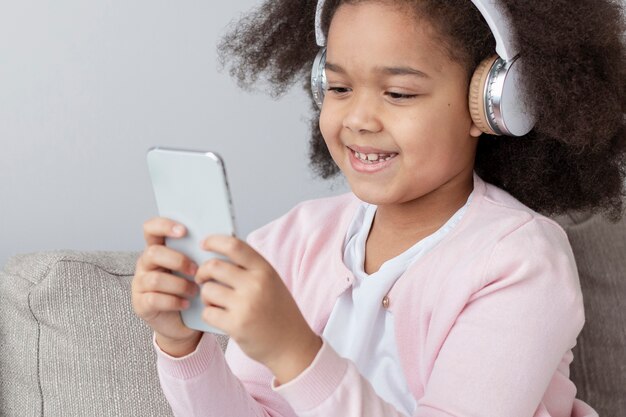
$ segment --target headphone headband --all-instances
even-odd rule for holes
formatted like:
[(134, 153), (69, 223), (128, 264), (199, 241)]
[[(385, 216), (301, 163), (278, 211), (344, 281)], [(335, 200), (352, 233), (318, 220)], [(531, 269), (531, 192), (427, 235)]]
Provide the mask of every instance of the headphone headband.
[(315, 20), (315, 26), (316, 42), (319, 47), (324, 47), (326, 44), (326, 39), (321, 27), (321, 19), (322, 15), (323, 7), (325, 3), (325, 0), (318, 0), (316, 11)]
[(478, 9), (486, 21), (496, 41), (496, 53), (503, 59), (508, 62), (512, 60), (518, 53), (518, 48), (513, 42), (513, 36), (511, 32), (511, 25), (507, 16), (502, 11), (501, 6), (497, 5), (496, 0), (472, 0), (472, 2)]
[[(513, 37), (510, 29), (511, 27), (507, 17), (502, 11), (496, 0), (471, 0), (480, 12), (486, 21), (496, 41), (496, 51), (499, 56), (506, 61), (510, 61), (517, 55), (518, 51), (516, 46), (513, 42)], [(318, 46), (323, 47), (326, 45), (326, 38), (321, 27), (322, 12), (326, 0), (318, 0), (315, 18), (315, 27), (316, 41)]]

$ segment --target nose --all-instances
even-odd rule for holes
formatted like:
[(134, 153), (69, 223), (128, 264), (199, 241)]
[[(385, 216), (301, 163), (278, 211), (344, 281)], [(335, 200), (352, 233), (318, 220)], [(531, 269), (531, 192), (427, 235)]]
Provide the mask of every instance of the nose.
[(343, 121), (343, 127), (346, 128), (355, 133), (379, 132), (382, 128), (382, 124), (379, 117), (379, 111), (375, 98), (367, 94), (354, 94), (347, 104), (346, 112)]

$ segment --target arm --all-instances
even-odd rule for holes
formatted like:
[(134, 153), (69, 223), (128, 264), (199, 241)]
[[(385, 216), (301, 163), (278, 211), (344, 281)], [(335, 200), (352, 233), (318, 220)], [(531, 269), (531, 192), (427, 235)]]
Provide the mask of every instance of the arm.
[(203, 416), (208, 417), (296, 417), (289, 405), (277, 395), (269, 396), (263, 395), (264, 385), (269, 386), (269, 375), (266, 369), (258, 364), (254, 365), (256, 381), (249, 381), (245, 384), (231, 371), (215, 338), (210, 333), (205, 333), (200, 341), (196, 350), (190, 354), (181, 358), (174, 358), (163, 352), (154, 340), (154, 346), (157, 353), (157, 365), (160, 382), (164, 393), (175, 415), (179, 417)]
[(299, 417), (329, 417), (333, 416), (352, 417), (407, 417), (397, 411), (394, 406), (388, 403), (378, 396), (367, 379), (362, 376), (353, 362), (338, 355), (333, 349), (328, 342), (324, 340), (322, 347), (311, 365), (303, 372), (293, 380), (285, 384), (279, 385), (277, 380), (273, 379), (271, 384), (272, 390), (280, 394), (293, 408)]
[(204, 305), (203, 320), (230, 335), (229, 348), (235, 345), (245, 351), (245, 366), (233, 374), (224, 356), (211, 335), (205, 334), (194, 352), (179, 359), (170, 357), (157, 345), (159, 372), (162, 388), (177, 416), (274, 416), (295, 417), (293, 411), (281, 397), (270, 390), (271, 371), (285, 381), (292, 379), (311, 363), (321, 344), (321, 339), (311, 330), (286, 286), (271, 265), (248, 244), (232, 236), (210, 236), (203, 243), (203, 248), (225, 255), (230, 261), (213, 258), (201, 265), (195, 275), (196, 281), (202, 285), (201, 295)]
[[(133, 310), (155, 331), (153, 340), (157, 353), (158, 371), (164, 392), (176, 415), (183, 416), (265, 416), (293, 416), (287, 408), (262, 399), (258, 403), (252, 399), (226, 365), (222, 352), (213, 336), (195, 331), (184, 326), (179, 312), (197, 291), (196, 287), (183, 278), (170, 274), (174, 270), (193, 275), (198, 268), (187, 257), (164, 246), (165, 236), (180, 237), (186, 232), (175, 230), (176, 223), (169, 219), (154, 218), (144, 224), (144, 235), (148, 246), (138, 261), (132, 285)], [(178, 359), (164, 353), (158, 345), (157, 340), (168, 353), (177, 356), (186, 355)], [(265, 408), (273, 410), (272, 414), (265, 412)]]

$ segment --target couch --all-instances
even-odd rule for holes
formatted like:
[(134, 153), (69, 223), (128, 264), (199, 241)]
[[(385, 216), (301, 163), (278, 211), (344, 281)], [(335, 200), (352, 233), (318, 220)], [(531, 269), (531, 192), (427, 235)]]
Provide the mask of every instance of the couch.
[[(150, 329), (133, 314), (130, 298), (130, 284), (139, 252), (111, 252), (50, 251), (16, 255), (9, 259), (0, 275), (0, 417), (57, 416), (172, 416), (171, 411), (160, 389), (156, 369)], [(597, 410), (601, 417), (624, 417), (626, 413), (626, 219), (615, 225), (596, 215), (572, 214), (556, 218), (568, 233), (578, 265), (586, 312), (586, 323), (574, 350), (574, 361), (571, 365), (571, 376), (578, 388), (578, 396)], [(222, 349), (226, 346), (227, 338), (219, 336)]]

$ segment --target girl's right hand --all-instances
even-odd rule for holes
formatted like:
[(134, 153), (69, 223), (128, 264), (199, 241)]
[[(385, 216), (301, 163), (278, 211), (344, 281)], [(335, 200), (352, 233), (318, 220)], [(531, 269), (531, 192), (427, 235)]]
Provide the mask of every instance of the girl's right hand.
[[(199, 290), (197, 284), (184, 278), (173, 275), (171, 271), (178, 271), (187, 275), (195, 275), (198, 267), (192, 260), (180, 253), (165, 246), (165, 237), (181, 238), (187, 233), (184, 227), (169, 219), (160, 217), (155, 217), (145, 222), (143, 226), (146, 248), (137, 261), (135, 273), (132, 283), (132, 303), (135, 313), (146, 322), (155, 332), (157, 343), (162, 350), (172, 356), (183, 356), (194, 351), (203, 333), (186, 327), (181, 319), (180, 311), (188, 307), (190, 298), (194, 296)], [(182, 227), (177, 234), (176, 226)]]

